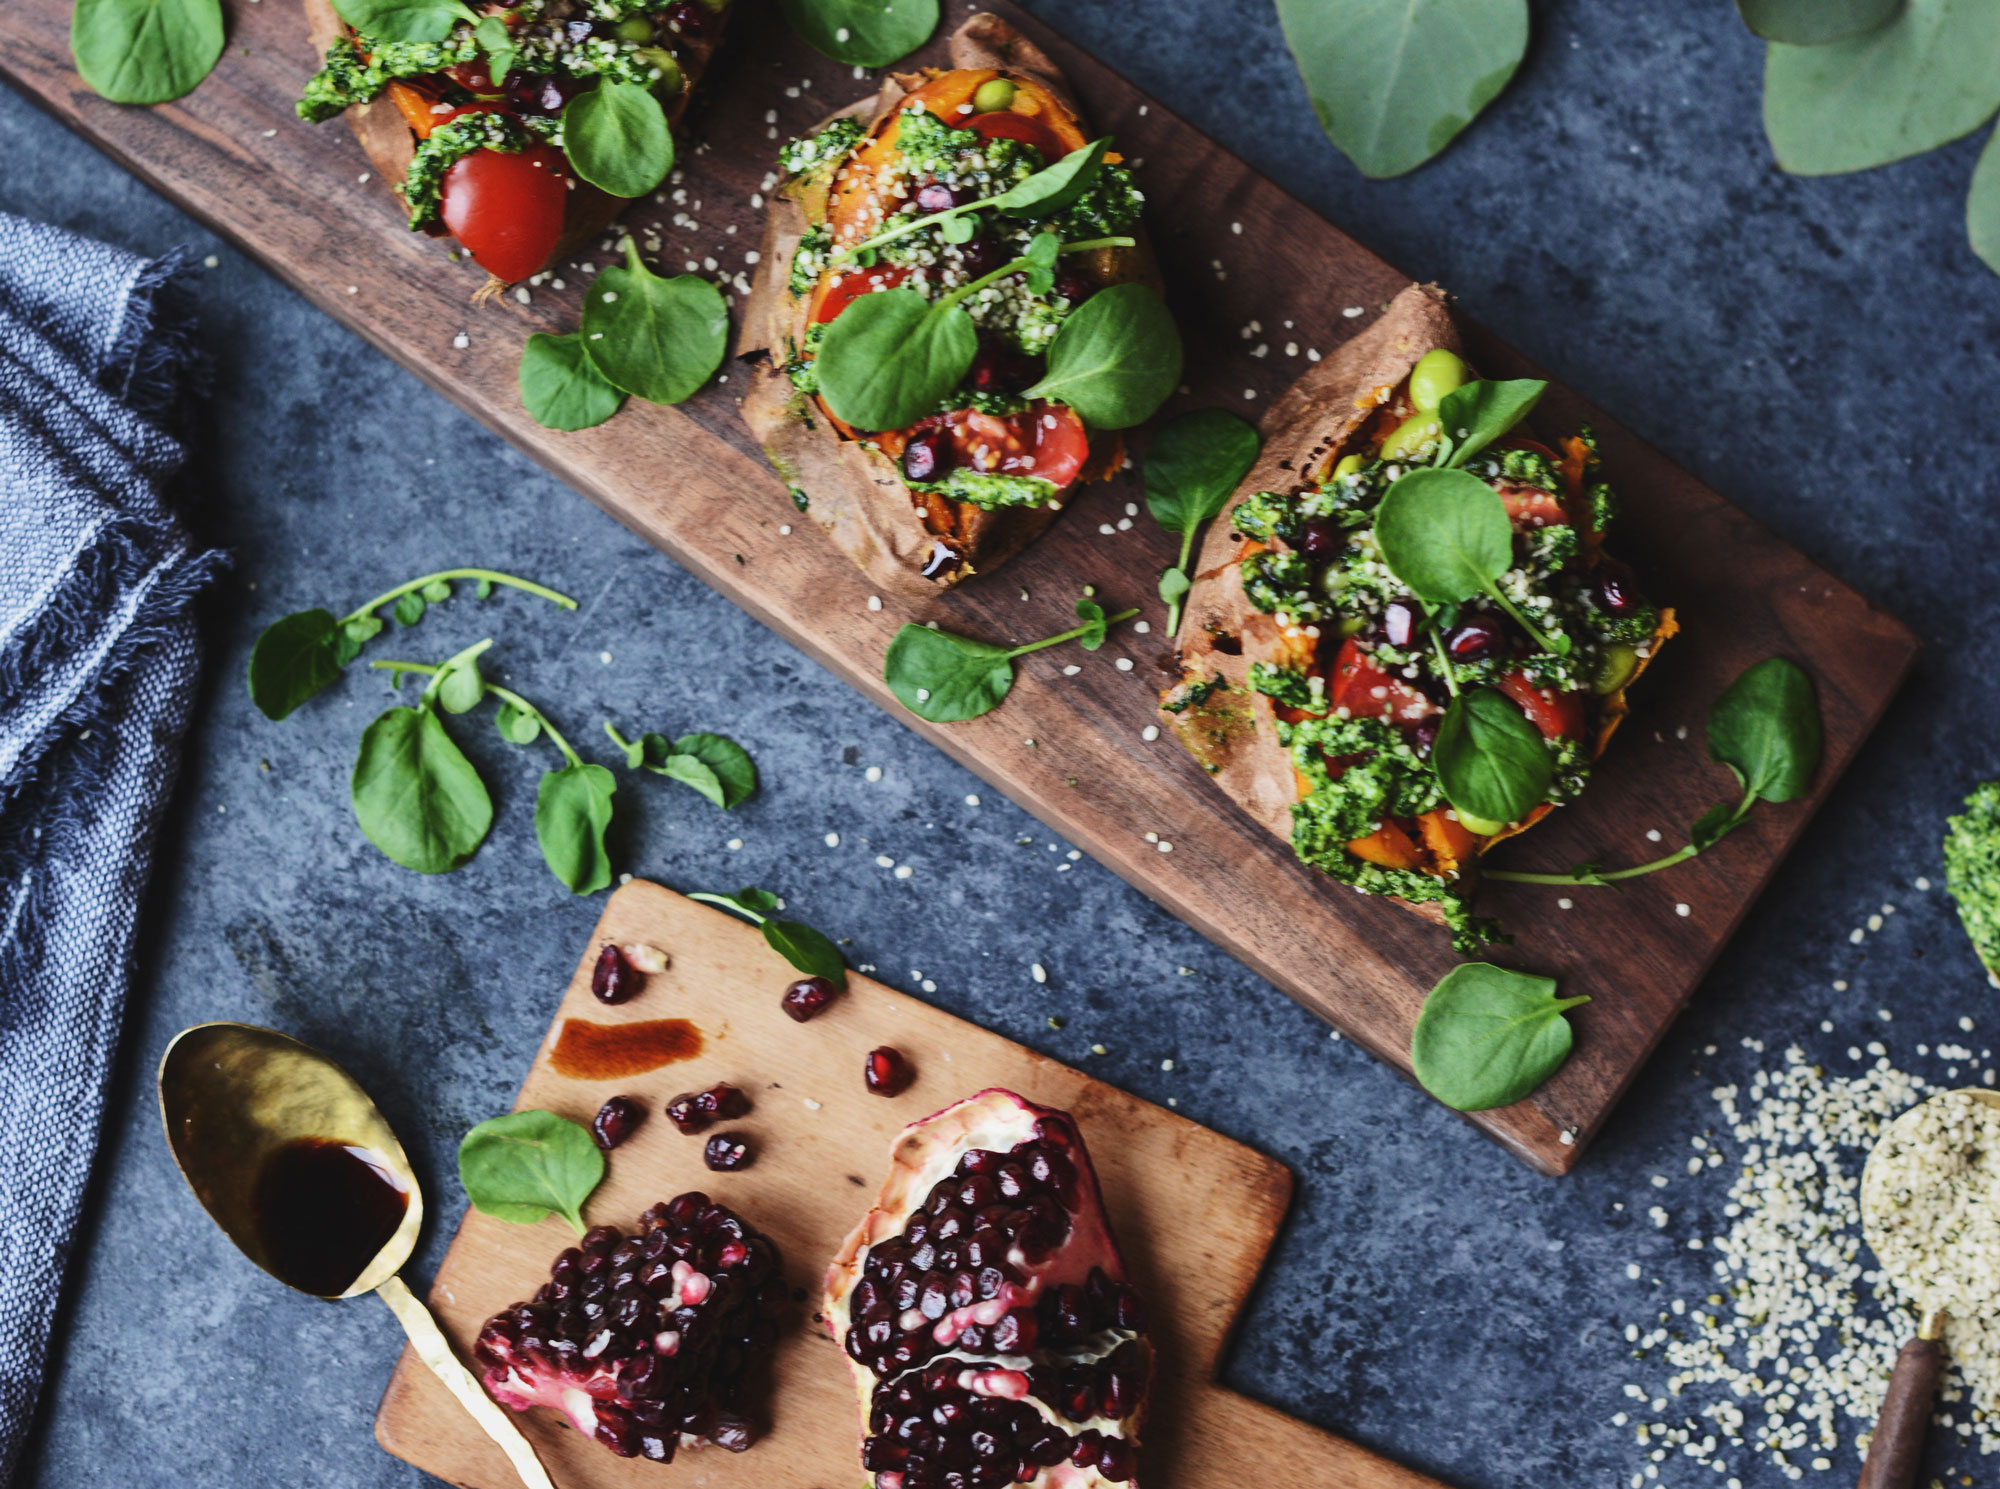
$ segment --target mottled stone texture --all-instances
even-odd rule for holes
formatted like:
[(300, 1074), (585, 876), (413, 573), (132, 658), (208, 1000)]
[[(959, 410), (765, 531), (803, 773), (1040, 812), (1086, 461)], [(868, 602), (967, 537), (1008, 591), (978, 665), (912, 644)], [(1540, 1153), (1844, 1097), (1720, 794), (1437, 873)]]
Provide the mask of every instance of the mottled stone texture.
[[(517, 596), (439, 611), (399, 651), (430, 658), (497, 631), (496, 664), (587, 736), (603, 716), (658, 729), (726, 729), (755, 752), (766, 789), (728, 819), (666, 782), (620, 792), (624, 863), (674, 887), (767, 882), (901, 984), (921, 968), (939, 1003), (1279, 1155), (1299, 1174), (1299, 1201), (1227, 1368), (1230, 1383), (1459, 1485), (1506, 1489), (1622, 1484), (1644, 1457), (1609, 1417), (1630, 1404), (1624, 1322), (1654, 1323), (1653, 1292), (1703, 1294), (1706, 1259), (1677, 1249), (1694, 1215), (1718, 1218), (1728, 1171), (1685, 1178), (1688, 1137), (1712, 1124), (1711, 1085), (1745, 1076), (1792, 1040), (1839, 1067), (1864, 1019), (1911, 1067), (1942, 1075), (1912, 1049), (2000, 1015), (1942, 896), (1910, 887), (1938, 869), (1942, 819), (1975, 777), (2000, 771), (1991, 734), (2000, 286), (1965, 247), (1961, 208), (1975, 143), (1859, 177), (1795, 181), (1775, 170), (1758, 124), (1759, 49), (1724, 5), (1543, 3), (1523, 76), (1443, 159), (1400, 181), (1367, 184), (1319, 136), (1267, 0), (1040, 0), (1034, 8), (1413, 274), (1453, 287), (1465, 306), (1921, 631), (1928, 646), (1912, 684), (1576, 1175), (1538, 1178), (1089, 860), (1071, 867), (1044, 829), (13, 96), (0, 92), (0, 205), (152, 251), (180, 242), (221, 259), (200, 290), (218, 377), (188, 494), (194, 524), (239, 562), (205, 614), (212, 667), (158, 875), (104, 1157), (27, 1478), (33, 1484), (410, 1485), (420, 1477), (373, 1446), (369, 1424), (399, 1338), (386, 1312), (367, 1302), (334, 1309), (289, 1296), (251, 1271), (200, 1213), (170, 1166), (151, 1099), (151, 1071), (170, 1033), (198, 1019), (239, 1018), (296, 1030), (361, 1072), (411, 1145), (439, 1212), (413, 1268), (428, 1273), (460, 1202), (451, 1155), (464, 1127), (505, 1107), (599, 905), (566, 895), (539, 864), (531, 835), (532, 772), (484, 727), (466, 731), (500, 798), (494, 837), (466, 872), (429, 880), (397, 870), (359, 838), (345, 803), (352, 746), (384, 689), (359, 675), (286, 726), (256, 715), (239, 681), (257, 628), (289, 608), (352, 604), (396, 579), (456, 562), (488, 562), (564, 584), (584, 600), (571, 619)], [(1888, 900), (1899, 910), (1860, 947), (1847, 932)], [(1680, 1459), (1663, 1483), (1724, 1483)], [(1769, 1464), (1742, 1466), (1751, 1489), (1786, 1482)], [(877, 853), (915, 866), (907, 881), (874, 866)], [(1644, 1214), (1657, 1201), (1678, 1217), (1664, 1234)]]

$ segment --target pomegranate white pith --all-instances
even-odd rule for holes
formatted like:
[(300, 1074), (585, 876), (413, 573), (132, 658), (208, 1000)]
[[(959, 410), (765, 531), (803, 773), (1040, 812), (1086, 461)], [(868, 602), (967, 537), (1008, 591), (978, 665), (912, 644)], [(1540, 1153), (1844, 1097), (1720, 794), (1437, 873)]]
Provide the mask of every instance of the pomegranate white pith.
[(1073, 1119), (1004, 1091), (990, 1089), (910, 1126), (892, 1148), (890, 1174), (871, 1209), (828, 1270), (824, 1313), (855, 1374), (862, 1418), (863, 1463), (877, 1489), (991, 1489), (1012, 1484), (1068, 1489), (1132, 1483), (1152, 1357), (1138, 1303), (1108, 1224), (1096, 1177)]

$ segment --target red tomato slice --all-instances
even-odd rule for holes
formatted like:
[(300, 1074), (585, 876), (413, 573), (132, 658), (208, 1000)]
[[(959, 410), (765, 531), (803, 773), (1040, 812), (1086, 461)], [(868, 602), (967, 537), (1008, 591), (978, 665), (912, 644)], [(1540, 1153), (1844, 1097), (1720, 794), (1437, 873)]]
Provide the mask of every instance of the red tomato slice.
[(962, 127), (972, 130), (984, 139), (1007, 138), (1029, 145), (1040, 152), (1046, 163), (1052, 164), (1070, 152), (1048, 125), (1035, 117), (1011, 111), (996, 111), (972, 116)]
[(907, 270), (899, 266), (884, 265), (871, 268), (848, 270), (828, 283), (812, 315), (813, 323), (830, 323), (857, 298), (866, 293), (895, 286), (906, 276)]
[(441, 214), (446, 226), (482, 267), (510, 284), (540, 271), (561, 238), (568, 198), (567, 163), (561, 150), (538, 144), (516, 154), (480, 148), (448, 168), (441, 183)]
[(1570, 521), (1567, 512), (1556, 496), (1540, 488), (1526, 485), (1507, 484), (1498, 488), (1514, 530), (1524, 532), (1549, 526), (1566, 525)]
[(1037, 402), (1021, 413), (1002, 417), (973, 410), (958, 410), (943, 416), (942, 423), (950, 430), (956, 464), (973, 469), (1039, 477), (1062, 489), (1073, 483), (1089, 456), (1089, 433), (1077, 413), (1065, 406)]
[(1581, 738), (1587, 725), (1584, 696), (1581, 692), (1561, 693), (1538, 688), (1520, 671), (1501, 676), (1496, 685), (1502, 694), (1517, 704), (1548, 740)]
[(1349, 716), (1383, 718), (1407, 727), (1438, 711), (1437, 706), (1422, 693), (1377, 667), (1369, 655), (1361, 652), (1354, 638), (1348, 638), (1342, 646), (1329, 679), (1328, 691), (1330, 707), (1347, 710)]

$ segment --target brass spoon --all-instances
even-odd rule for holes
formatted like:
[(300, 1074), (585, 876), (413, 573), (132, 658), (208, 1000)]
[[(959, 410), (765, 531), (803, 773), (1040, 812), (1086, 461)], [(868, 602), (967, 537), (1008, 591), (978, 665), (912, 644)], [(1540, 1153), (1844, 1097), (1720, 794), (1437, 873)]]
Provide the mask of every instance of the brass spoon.
[[(375, 1291), (397, 1317), (416, 1352), (509, 1458), (527, 1489), (555, 1489), (547, 1473), (516, 1426), (457, 1357), (433, 1316), (397, 1275), (413, 1250), (424, 1212), (421, 1191), (400, 1142), (364, 1090), (331, 1059), (282, 1033), (239, 1023), (209, 1023), (186, 1029), (167, 1047), (158, 1075), (161, 1112), (177, 1165), (208, 1213), (247, 1257), (279, 1280), (309, 1295), (344, 1299)], [(401, 1222), (345, 1289), (337, 1294), (313, 1293), (289, 1279), (275, 1262), (257, 1220), (257, 1190), (273, 1155), (301, 1141), (346, 1147), (407, 1198)]]
[[(1933, 1308), (1923, 1314), (1917, 1336), (1903, 1346), (1898, 1355), (1859, 1481), (1859, 1489), (1910, 1489), (1916, 1480), (1943, 1362), (1942, 1340), (1947, 1314), (1946, 1308)], [(1864, 1235), (1880, 1261), (1882, 1249), (1876, 1244), (1883, 1218), (1869, 1201), (1871, 1188), (1865, 1167), (1861, 1191)], [(2000, 1092), (1974, 1088), (1949, 1093), (1970, 1097), (1991, 1108), (2000, 1109)]]

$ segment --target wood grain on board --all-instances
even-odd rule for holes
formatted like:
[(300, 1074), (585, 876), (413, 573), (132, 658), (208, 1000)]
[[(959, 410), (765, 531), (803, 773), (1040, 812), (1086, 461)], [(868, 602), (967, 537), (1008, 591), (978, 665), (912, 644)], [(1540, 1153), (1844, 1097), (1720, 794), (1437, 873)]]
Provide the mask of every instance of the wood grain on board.
[[(1425, 992), (1455, 960), (1438, 928), (1390, 904), (1363, 899), (1309, 871), (1209, 784), (1169, 738), (1145, 741), (1167, 647), (1153, 581), (1172, 549), (1148, 519), (1130, 478), (1085, 493), (1033, 548), (1006, 568), (935, 600), (868, 609), (870, 587), (795, 510), (736, 418), (741, 371), (676, 410), (635, 404), (600, 429), (567, 435), (539, 429), (520, 411), (514, 374), (526, 334), (574, 327), (581, 272), (521, 303), (467, 304), (482, 276), (409, 231), (345, 125), (302, 125), (291, 104), (315, 64), (301, 8), (289, 0), (236, 0), (228, 55), (195, 95), (154, 111), (122, 108), (91, 95), (68, 65), (68, 0), (12, 0), (0, 9), (0, 73), (162, 191), (246, 249), (301, 292), (1128, 880), (1385, 1060), (1406, 1071), (1408, 1036)], [(1568, 390), (1553, 388), (1537, 420), (1553, 430), (1594, 423), (1625, 514), (1615, 545), (1686, 628), (1638, 688), (1634, 714), (1582, 800), (1496, 855), (1496, 866), (1547, 868), (1650, 857), (1731, 787), (1699, 743), (1708, 705), (1745, 665), (1775, 652), (1794, 656), (1816, 677), (1826, 721), (1827, 756), (1811, 798), (1783, 808), (1759, 807), (1747, 826), (1698, 860), (1615, 893), (1577, 890), (1566, 912), (1552, 890), (1491, 886), (1480, 899), (1518, 938), (1499, 958), (1560, 976), (1565, 993), (1586, 993), (1573, 1060), (1531, 1100), (1471, 1120), (1528, 1162), (1553, 1173), (1572, 1166), (1888, 703), (1916, 650), (1908, 630)], [(1305, 364), (1376, 317), (1407, 278), (1110, 71), (1002, 4), (1065, 67), (1094, 122), (1138, 161), (1152, 228), (1188, 346), (1190, 393), (1168, 409), (1217, 403), (1255, 416)], [(805, 50), (760, 0), (744, 0), (668, 196), (626, 214), (668, 268), (745, 275), (778, 141), (874, 86)], [(1114, 606), (1144, 604), (1150, 635), (1126, 628), (1094, 656), (1061, 649), (1027, 658), (1007, 705), (985, 719), (939, 729), (903, 715), (880, 681), (880, 657), (898, 624), (917, 618), (990, 639), (1025, 639), (1061, 628), (1085, 582)], [(1473, 359), (1493, 376), (1532, 372), (1519, 355), (1468, 325)]]
[[(826, 1489), (858, 1482), (858, 1412), (844, 1355), (812, 1318), (825, 1268), (874, 1197), (902, 1125), (983, 1088), (1001, 1086), (1076, 1116), (1099, 1173), (1114, 1228), (1149, 1310), (1160, 1359), (1141, 1478), (1155, 1489), (1230, 1489), (1252, 1480), (1271, 1489), (1438, 1489), (1429, 1480), (1213, 1384), (1221, 1351), (1284, 1215), (1292, 1180), (1281, 1163), (860, 975), (824, 1015), (802, 1026), (781, 1012), (780, 993), (795, 974), (746, 923), (642, 881), (617, 891), (589, 943), (516, 1103), (587, 1121), (610, 1094), (638, 1095), (655, 1115), (610, 1157), (608, 1179), (588, 1204), (589, 1221), (632, 1228), (647, 1205), (695, 1188), (736, 1209), (778, 1243), (788, 1280), (809, 1299), (779, 1346), (768, 1436), (741, 1457), (711, 1447), (681, 1454), (672, 1470), (614, 1456), (544, 1410), (517, 1419), (565, 1489), (625, 1489), (689, 1480), (717, 1489)], [(531, 1295), (574, 1234), (559, 1218), (524, 1227), (469, 1211), (436, 1277), (430, 1302), (449, 1336), (466, 1351), (486, 1316)], [(416, 1357), (406, 1350), (387, 1388), (376, 1431), (387, 1450), (452, 1483), (498, 1489), (513, 1483), (506, 1461)], [(616, 1023), (673, 1016), (693, 1020), (706, 1044), (695, 1058), (641, 1075), (606, 1081), (570, 1080), (552, 1071), (549, 1054), (564, 1018)], [(738, 1174), (711, 1174), (701, 1162), (702, 1140), (681, 1135), (657, 1113), (671, 1095), (724, 1080), (749, 1093), (754, 1110), (728, 1128), (754, 1140), (757, 1160)], [(653, 944), (673, 959), (632, 1002), (609, 1008), (589, 994), (590, 964), (603, 942)], [(890, 1101), (866, 1092), (861, 1077), (866, 1052), (888, 1042), (903, 1051), (918, 1072), (911, 1090)]]

